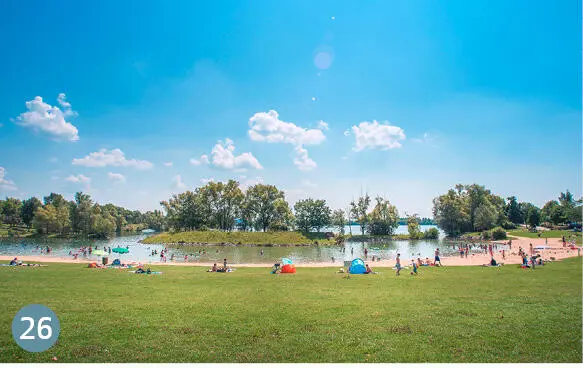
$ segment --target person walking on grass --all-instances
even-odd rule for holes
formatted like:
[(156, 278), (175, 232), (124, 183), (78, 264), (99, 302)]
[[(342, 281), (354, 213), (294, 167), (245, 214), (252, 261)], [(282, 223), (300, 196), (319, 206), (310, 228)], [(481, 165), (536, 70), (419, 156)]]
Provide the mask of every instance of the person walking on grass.
[(397, 253), (396, 262), (396, 276), (399, 276), (400, 274), (401, 267), (400, 260), (400, 253)]
[(440, 252), (438, 247), (435, 251), (435, 254), (434, 263), (436, 267), (439, 263), (439, 266), (442, 266), (440, 259)]
[(412, 263), (413, 271), (412, 270), (411, 275), (417, 275), (418, 273), (418, 268), (417, 264), (414, 259), (412, 259)]

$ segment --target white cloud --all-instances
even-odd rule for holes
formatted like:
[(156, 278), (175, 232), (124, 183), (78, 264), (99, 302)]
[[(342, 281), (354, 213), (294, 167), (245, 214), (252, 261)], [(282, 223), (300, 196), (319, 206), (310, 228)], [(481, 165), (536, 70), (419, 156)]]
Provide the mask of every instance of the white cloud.
[(71, 109), (71, 105), (68, 101), (67, 103), (65, 93), (60, 93), (57, 99), (58, 103), (61, 107), (49, 105), (43, 101), (42, 97), (38, 96), (32, 100), (26, 102), (27, 112), (22, 113), (14, 120), (16, 124), (45, 132), (57, 138), (66, 139), (70, 141), (75, 141), (79, 140), (78, 129), (66, 119), (79, 115)]
[(299, 170), (306, 171), (312, 170), (317, 167), (316, 162), (309, 158), (307, 150), (301, 146), (295, 146), (295, 156), (293, 162), (297, 166)]
[(301, 185), (307, 187), (312, 188), (316, 188), (319, 186), (315, 183), (314, 183), (307, 179), (305, 179), (301, 181)]
[(124, 183), (126, 180), (125, 176), (119, 173), (115, 173), (109, 172), (108, 175), (108, 177), (112, 182), (117, 183)]
[(317, 125), (318, 128), (324, 131), (328, 131), (329, 130), (329, 126), (328, 123), (324, 122), (325, 121), (320, 120)]
[(86, 157), (78, 159), (73, 159), (72, 164), (89, 167), (104, 167), (108, 166), (121, 167), (133, 167), (137, 169), (150, 169), (154, 166), (151, 162), (143, 160), (127, 159), (124, 154), (120, 149), (114, 149), (110, 151), (102, 148), (100, 151), (91, 153)]
[(2, 167), (0, 167), (0, 188), (8, 191), (17, 190), (17, 188), (15, 184), (12, 180), (5, 179), (6, 174), (6, 170)]
[(215, 179), (213, 178), (202, 178), (201, 180), (200, 178), (200, 182), (203, 184), (206, 184), (210, 182), (215, 182)]
[(215, 167), (227, 170), (233, 170), (238, 172), (243, 171), (249, 168), (254, 169), (261, 169), (263, 168), (257, 159), (249, 152), (243, 153), (237, 156), (234, 155), (235, 145), (234, 147), (233, 141), (227, 138), (224, 142), (220, 141), (215, 145), (211, 152), (212, 164)]
[(196, 159), (192, 158), (190, 159), (190, 163), (195, 166), (206, 165), (210, 164), (209, 163), (209, 159), (207, 155), (203, 155), (199, 158), (201, 159)]
[(325, 140), (325, 136), (322, 130), (323, 129), (328, 129), (328, 124), (322, 121), (317, 123), (321, 129), (307, 129), (290, 122), (286, 122), (279, 119), (278, 113), (274, 110), (266, 112), (260, 112), (253, 115), (249, 120), (250, 129), (248, 132), (249, 137), (254, 141), (273, 143), (282, 143), (294, 145), (294, 164), (301, 170), (311, 170), (317, 166), (315, 162), (308, 157), (308, 152), (303, 145), (315, 145), (320, 144)]
[(248, 132), (250, 138), (255, 141), (261, 141), (271, 143), (287, 143), (295, 145), (309, 145), (320, 144), (325, 140), (325, 136), (321, 130), (317, 129), (306, 129), (298, 126), (293, 123), (281, 121), (278, 117), (278, 112), (271, 110), (268, 112), (260, 112), (253, 115), (249, 120), (250, 129)]
[(177, 189), (185, 189), (186, 187), (186, 183), (185, 185), (182, 181), (181, 175), (175, 175), (172, 180), (174, 184)]
[(173, 166), (173, 162), (164, 162), (163, 165), (168, 167), (172, 167)]
[(64, 180), (74, 183), (90, 183), (91, 179), (90, 178), (83, 175), (84, 174), (81, 174), (77, 175), (71, 175)]
[(352, 126), (352, 132), (354, 133), (356, 141), (353, 150), (356, 151), (360, 151), (367, 148), (372, 149), (376, 149), (387, 150), (401, 147), (401, 143), (398, 141), (406, 139), (402, 128), (392, 125), (387, 122), (381, 124), (375, 120), (372, 122), (362, 122), (357, 126)]

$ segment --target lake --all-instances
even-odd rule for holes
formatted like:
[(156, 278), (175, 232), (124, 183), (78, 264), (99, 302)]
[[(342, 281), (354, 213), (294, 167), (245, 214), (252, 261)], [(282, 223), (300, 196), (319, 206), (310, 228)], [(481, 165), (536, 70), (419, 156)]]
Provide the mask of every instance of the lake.
[[(339, 266), (345, 261), (357, 258), (364, 258), (364, 248), (368, 249), (368, 258), (394, 259), (397, 253), (401, 253), (403, 259), (433, 257), (435, 249), (439, 247), (443, 255), (453, 255), (457, 254), (451, 243), (445, 243), (442, 236), (440, 240), (394, 241), (370, 242), (362, 242), (348, 241), (342, 246), (312, 246), (290, 247), (208, 246), (204, 247), (178, 246), (168, 248), (168, 261), (171, 253), (175, 255), (175, 262), (184, 262), (184, 256), (188, 254), (189, 262), (222, 263), (223, 258), (227, 258), (229, 263), (251, 263), (272, 264), (284, 257), (290, 258), (297, 264), (308, 263), (331, 262), (332, 257)], [(159, 255), (151, 256), (152, 250), (159, 252), (164, 249), (163, 245), (137, 243), (140, 239), (145, 239), (146, 235), (119, 236), (109, 240), (61, 239), (34, 239), (0, 240), (0, 255), (29, 256), (37, 256), (41, 259), (47, 256), (40, 253), (39, 247), (52, 247), (51, 256), (73, 258), (69, 253), (76, 253), (80, 247), (89, 246), (99, 249), (106, 247), (129, 247), (129, 253), (121, 255), (113, 253), (109, 256), (110, 262), (116, 257), (122, 261), (155, 262), (160, 261)], [(396, 233), (407, 233), (407, 226), (400, 226)], [(87, 256), (86, 260), (99, 260), (98, 256)], [(360, 234), (359, 228), (353, 227), (353, 234)], [(434, 226), (422, 226), (422, 231)], [(82, 255), (78, 256), (83, 259)]]

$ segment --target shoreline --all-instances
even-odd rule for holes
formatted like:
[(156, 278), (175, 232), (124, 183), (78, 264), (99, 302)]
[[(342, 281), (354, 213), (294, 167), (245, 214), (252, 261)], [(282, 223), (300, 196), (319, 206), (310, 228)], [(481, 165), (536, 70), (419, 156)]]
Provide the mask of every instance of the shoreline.
[[(531, 242), (535, 247), (538, 246), (531, 238), (517, 238), (512, 240), (512, 248), (505, 251), (506, 259), (502, 259), (502, 250), (494, 250), (494, 257), (499, 264), (516, 265), (522, 263), (522, 259), (518, 256), (518, 248), (521, 247), (528, 253)], [(21, 261), (25, 263), (54, 263), (87, 264), (96, 261), (85, 259), (72, 259), (67, 257), (49, 256), (46, 255), (42, 256), (34, 255), (30, 256), (12, 255), (0, 255), (0, 261), (10, 261), (16, 257)], [(581, 255), (580, 251), (581, 247), (572, 251), (568, 246), (563, 248), (561, 238), (549, 238), (546, 244), (552, 248), (546, 250), (542, 250), (537, 252), (545, 260), (550, 260), (551, 256), (557, 261), (568, 258), (577, 257)], [(467, 258), (458, 256), (441, 256), (441, 262), (444, 267), (451, 266), (480, 266), (485, 264), (489, 264), (491, 258), (488, 254), (480, 253), (472, 253)], [(163, 266), (212, 267), (214, 262), (175, 262), (141, 262), (142, 265)], [(295, 263), (295, 267), (301, 268), (330, 267), (335, 267), (339, 268), (344, 266), (344, 260), (338, 260), (334, 262)], [(372, 267), (391, 268), (395, 266), (395, 259), (385, 259), (373, 262), (369, 259), (363, 259)], [(228, 263), (232, 268), (249, 268), (247, 267), (257, 268), (272, 267), (274, 263)], [(406, 257), (402, 257), (402, 266), (407, 267), (411, 267), (411, 260)], [(216, 264), (222, 264), (222, 260), (217, 260)], [(140, 264), (140, 262), (134, 262), (130, 261), (127, 263)]]

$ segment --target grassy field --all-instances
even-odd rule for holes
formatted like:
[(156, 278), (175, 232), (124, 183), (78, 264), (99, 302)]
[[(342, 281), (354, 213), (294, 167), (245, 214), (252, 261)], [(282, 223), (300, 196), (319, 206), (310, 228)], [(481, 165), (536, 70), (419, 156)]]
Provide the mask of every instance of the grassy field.
[(34, 234), (35, 233), (24, 226), (13, 226), (12, 229), (9, 225), (5, 224), (0, 224), (0, 238), (12, 236), (17, 235), (21, 237), (25, 237), (30, 236)]
[[(411, 276), (405, 272), (398, 278), (390, 269), (379, 269), (377, 275), (354, 275), (349, 279), (329, 268), (299, 268), (297, 274), (270, 275), (268, 269), (243, 268), (227, 274), (206, 273), (199, 267), (155, 266), (163, 275), (136, 275), (120, 270), (89, 269), (73, 264), (51, 264), (45, 268), (18, 268), (0, 267), (0, 362), (49, 362), (53, 356), (62, 362), (582, 362), (582, 274), (581, 259), (570, 259), (530, 271), (511, 266), (496, 268), (466, 267), (422, 268), (418, 277)], [(20, 308), (31, 303), (41, 303), (53, 309), (60, 318), (61, 332), (58, 343), (46, 353), (26, 353), (12, 341), (10, 322)]]
[[(564, 235), (567, 239), (571, 235), (573, 240), (574, 238), (577, 244), (581, 245), (583, 237), (582, 233), (576, 233), (572, 231), (564, 230), (550, 230), (548, 231), (544, 231), (540, 232), (541, 234), (541, 238), (544, 243), (544, 238), (560, 238)], [(538, 238), (538, 232), (530, 232), (524, 229), (519, 229), (515, 230), (509, 230), (508, 233), (509, 235), (514, 236), (532, 238)]]
[(217, 244), (221, 243), (242, 244), (255, 244), (259, 245), (270, 244), (280, 245), (281, 244), (313, 244), (317, 241), (320, 244), (334, 244), (334, 240), (327, 240), (324, 233), (277, 232), (232, 232), (210, 231), (191, 231), (193, 232), (162, 233), (147, 238), (142, 242), (147, 244), (164, 243), (208, 243)]

